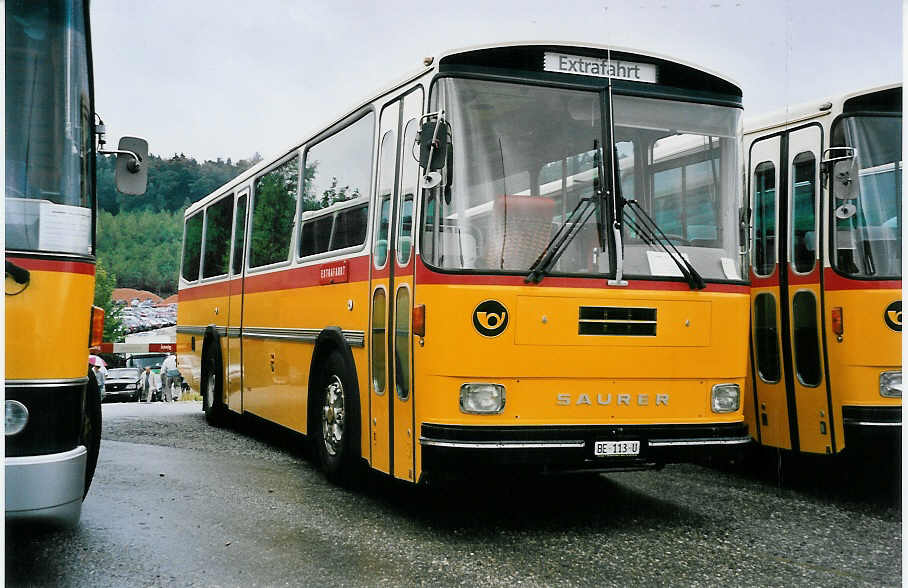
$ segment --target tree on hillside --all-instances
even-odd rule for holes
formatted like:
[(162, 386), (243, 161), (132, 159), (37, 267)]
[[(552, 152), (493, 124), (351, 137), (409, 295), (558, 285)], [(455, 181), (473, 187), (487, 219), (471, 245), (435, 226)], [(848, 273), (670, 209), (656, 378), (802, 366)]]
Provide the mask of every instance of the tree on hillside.
[(122, 321), (121, 308), (113, 302), (112, 293), (116, 286), (116, 275), (107, 272), (100, 258), (96, 265), (95, 288), (93, 305), (102, 308), (105, 312), (103, 338), (104, 342), (122, 342), (125, 336), (126, 331)]

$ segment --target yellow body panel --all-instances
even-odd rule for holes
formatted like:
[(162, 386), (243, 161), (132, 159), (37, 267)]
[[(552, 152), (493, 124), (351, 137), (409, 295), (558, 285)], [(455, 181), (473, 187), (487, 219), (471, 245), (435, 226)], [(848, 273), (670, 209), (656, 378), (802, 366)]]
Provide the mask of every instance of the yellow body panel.
[[(901, 369), (901, 334), (887, 327), (883, 318), (886, 307), (892, 302), (901, 299), (901, 290), (874, 289), (870, 290), (839, 290), (826, 292), (826, 324), (829, 365), (829, 375), (834, 414), (838, 426), (841, 431), (842, 406), (902, 406), (901, 398), (886, 398), (879, 395), (879, 376), (882, 371)], [(831, 328), (831, 308), (842, 307), (844, 330), (842, 341), (838, 342)], [(845, 442), (840, 435), (837, 450), (844, 449)]]
[[(21, 294), (5, 297), (6, 345), (6, 380), (85, 378), (87, 371), (91, 306), (94, 294), (94, 275), (56, 271), (31, 270), (29, 285)], [(12, 293), (21, 290), (22, 286), (6, 276), (6, 292)]]
[[(822, 343), (818, 340), (821, 349), (820, 356), (821, 367), (819, 384), (815, 386), (808, 386), (803, 383), (797, 372), (797, 357), (793, 358), (795, 399), (798, 417), (799, 450), (814, 453), (831, 453), (831, 438), (830, 434), (826, 380), (822, 368)], [(788, 289), (788, 309), (794, 309), (793, 297), (800, 292), (811, 292), (816, 300), (815, 325), (822, 325), (821, 306), (821, 295), (819, 283), (793, 286)], [(794, 342), (795, 319), (788, 322), (790, 327), (789, 336)], [(822, 337), (822, 331), (818, 328), (818, 337)]]
[[(743, 387), (746, 374), (746, 337), (749, 298), (746, 294), (574, 289), (536, 287), (417, 285), (415, 304), (426, 304), (426, 336), (423, 345), (414, 345), (416, 426), (425, 423), (464, 425), (538, 425), (742, 422), (742, 411), (720, 415), (710, 412), (710, 392), (713, 384), (729, 382)], [(578, 307), (582, 305), (648, 306), (657, 309), (658, 325), (656, 337), (578, 336)], [(459, 410), (459, 388), (466, 382), (498, 383), (506, 386), (506, 409), (499, 415), (468, 415)], [(505, 332), (494, 338), (483, 337), (473, 328), (472, 313), (478, 304), (491, 298), (500, 301), (512, 315)], [(693, 344), (683, 334), (690, 333)]]
[[(756, 373), (751, 375), (748, 391), (757, 394), (758, 404), (755, 417), (761, 420), (760, 438), (761, 444), (788, 449), (792, 448), (789, 424), (789, 415), (782, 357), (782, 344), (779, 325), (780, 312), (778, 287), (755, 288), (751, 290), (754, 301), (761, 294), (768, 293), (772, 295), (775, 305), (775, 309), (777, 336), (777, 346), (780, 356), (780, 376), (778, 381), (770, 382), (764, 379), (759, 373), (757, 359), (755, 355), (753, 369)], [(746, 396), (743, 403), (750, 409), (753, 405), (753, 396)], [(751, 333), (752, 349), (756, 348), (753, 338), (755, 333)], [(751, 428), (753, 438), (757, 438), (755, 429)], [(753, 389), (755, 381), (757, 390)]]

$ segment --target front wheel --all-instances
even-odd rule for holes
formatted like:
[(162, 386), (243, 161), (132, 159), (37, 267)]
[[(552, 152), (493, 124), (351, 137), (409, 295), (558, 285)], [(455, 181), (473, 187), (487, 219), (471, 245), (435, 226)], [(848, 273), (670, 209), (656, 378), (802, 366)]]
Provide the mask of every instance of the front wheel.
[(317, 454), (323, 471), (330, 480), (341, 483), (352, 483), (358, 472), (360, 447), (358, 413), (358, 398), (353, 386), (351, 376), (347, 372), (343, 358), (336, 350), (328, 356), (320, 372), (315, 401), (317, 416), (314, 433)]
[(101, 427), (102, 421), (100, 392), (93, 373), (89, 370), (88, 379), (83, 398), (82, 422), (80, 430), (80, 443), (85, 446), (87, 451), (83, 499), (86, 496), (92, 481), (98, 458), (101, 439)]

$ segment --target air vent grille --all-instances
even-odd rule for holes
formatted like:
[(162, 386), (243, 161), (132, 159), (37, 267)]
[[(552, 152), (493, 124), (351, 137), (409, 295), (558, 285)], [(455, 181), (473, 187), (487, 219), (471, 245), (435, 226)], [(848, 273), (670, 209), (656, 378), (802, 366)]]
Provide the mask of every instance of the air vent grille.
[(580, 306), (579, 311), (579, 334), (599, 336), (603, 335), (614, 336), (655, 336), (657, 325), (657, 313), (655, 308), (630, 307)]

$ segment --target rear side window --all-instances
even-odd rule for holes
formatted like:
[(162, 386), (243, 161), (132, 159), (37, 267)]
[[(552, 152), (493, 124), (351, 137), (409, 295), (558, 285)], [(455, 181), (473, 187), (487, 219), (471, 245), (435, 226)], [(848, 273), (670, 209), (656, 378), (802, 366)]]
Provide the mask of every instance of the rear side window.
[[(368, 196), (370, 192), (374, 125), (375, 115), (371, 112), (332, 135), (322, 140), (308, 149), (305, 156), (304, 181), (301, 212), (326, 209), (333, 204)], [(304, 243), (301, 239), (299, 248), (300, 256), (312, 254), (306, 250), (312, 243)], [(332, 250), (340, 247), (330, 246)], [(325, 238), (330, 239), (330, 232)], [(315, 240), (321, 239), (319, 234)]]
[(298, 191), (299, 171), (299, 158), (295, 157), (257, 178), (254, 183), (254, 189), (252, 219), (252, 229), (250, 241), (250, 267), (259, 267), (288, 260)]
[(331, 246), (331, 250), (341, 249), (354, 246), (362, 245), (365, 240), (368, 217), (367, 205), (363, 205), (338, 212), (335, 216), (333, 235)]
[(329, 250), (332, 225), (332, 218), (330, 215), (323, 217), (304, 221), (301, 227), (301, 256), (307, 256), (325, 252)]
[(198, 279), (200, 266), (202, 237), (202, 221), (203, 215), (201, 211), (186, 220), (184, 231), (184, 246), (182, 262), (182, 274), (183, 278), (189, 281), (194, 281)]
[(202, 268), (203, 278), (207, 278), (227, 274), (230, 248), (230, 227), (233, 214), (233, 194), (209, 206), (206, 211), (205, 224), (205, 237), (204, 260)]

